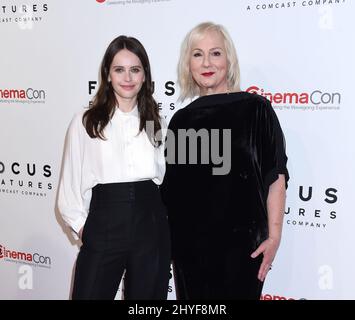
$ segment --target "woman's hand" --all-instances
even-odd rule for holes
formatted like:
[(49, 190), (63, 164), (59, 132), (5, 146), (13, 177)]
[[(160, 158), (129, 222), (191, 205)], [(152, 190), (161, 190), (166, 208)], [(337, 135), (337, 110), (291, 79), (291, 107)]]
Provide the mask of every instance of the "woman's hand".
[(79, 231), (78, 235), (80, 240), (82, 240), (82, 236), (83, 230), (84, 227), (82, 227)]
[(263, 254), (263, 258), (258, 274), (258, 278), (260, 281), (264, 281), (268, 272), (271, 268), (272, 267), (272, 263), (274, 259), (280, 243), (280, 240), (275, 239), (271, 238), (268, 238), (260, 244), (258, 248), (251, 254), (251, 257), (254, 258), (258, 257), (261, 254)]
[(280, 243), (281, 239), (284, 212), (285, 204), (286, 190), (285, 185), (285, 178), (284, 174), (279, 174), (278, 179), (270, 185), (267, 201), (268, 221), (268, 231), (269, 237), (259, 245), (259, 246), (251, 255), (252, 259), (258, 257), (262, 252), (263, 258), (258, 274), (258, 278), (260, 281), (264, 281), (267, 274), (271, 267)]

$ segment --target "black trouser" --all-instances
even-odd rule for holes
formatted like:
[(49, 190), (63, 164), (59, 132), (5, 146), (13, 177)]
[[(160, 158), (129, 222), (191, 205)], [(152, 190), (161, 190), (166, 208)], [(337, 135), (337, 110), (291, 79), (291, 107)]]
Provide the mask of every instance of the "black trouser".
[(82, 239), (83, 243), (77, 259), (72, 299), (114, 299), (120, 283), (124, 270), (126, 270), (124, 285), (124, 299), (166, 299), (167, 295), (170, 272), (170, 238), (165, 207), (161, 201), (159, 188), (150, 180), (138, 182), (103, 184), (98, 185), (93, 188), (89, 214), (83, 230)]

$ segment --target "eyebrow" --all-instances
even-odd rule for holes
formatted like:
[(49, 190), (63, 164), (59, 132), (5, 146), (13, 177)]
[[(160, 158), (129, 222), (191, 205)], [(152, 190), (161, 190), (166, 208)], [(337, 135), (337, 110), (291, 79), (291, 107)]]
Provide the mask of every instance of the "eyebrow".
[[(138, 65), (134, 65), (132, 66), (128, 66), (130, 68), (144, 68), (142, 66)], [(125, 68), (126, 66), (118, 65), (114, 65), (112, 66), (113, 68), (120, 67), (121, 67)]]
[[(220, 47), (215, 47), (208, 50), (211, 51), (218, 49), (223, 51), (224, 50)], [(197, 50), (204, 51), (202, 49), (198, 48), (193, 48), (193, 50)]]

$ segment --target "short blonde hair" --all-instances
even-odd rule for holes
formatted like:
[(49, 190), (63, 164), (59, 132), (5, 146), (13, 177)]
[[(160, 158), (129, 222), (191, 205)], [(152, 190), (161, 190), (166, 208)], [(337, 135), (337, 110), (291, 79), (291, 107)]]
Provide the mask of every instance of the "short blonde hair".
[(204, 22), (193, 28), (186, 36), (181, 46), (180, 56), (178, 64), (178, 81), (180, 88), (180, 95), (179, 100), (183, 101), (187, 98), (193, 98), (200, 95), (200, 89), (194, 80), (193, 80), (189, 65), (192, 49), (194, 42), (203, 37), (207, 32), (214, 31), (218, 32), (223, 38), (227, 56), (228, 68), (227, 79), (229, 90), (234, 91), (240, 91), (240, 75), (239, 64), (235, 47), (229, 34), (225, 28), (221, 25), (210, 22)]

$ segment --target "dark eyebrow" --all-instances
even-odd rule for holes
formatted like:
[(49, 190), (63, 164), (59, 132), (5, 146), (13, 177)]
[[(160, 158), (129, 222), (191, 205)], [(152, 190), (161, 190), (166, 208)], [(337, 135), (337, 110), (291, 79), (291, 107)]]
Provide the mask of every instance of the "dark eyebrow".
[[(144, 68), (142, 66), (138, 65), (133, 65), (135, 66), (131, 66), (128, 68)], [(125, 66), (119, 65), (114, 65), (111, 67), (115, 68), (120, 67), (125, 68)]]

